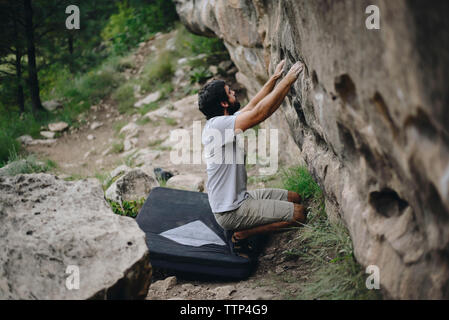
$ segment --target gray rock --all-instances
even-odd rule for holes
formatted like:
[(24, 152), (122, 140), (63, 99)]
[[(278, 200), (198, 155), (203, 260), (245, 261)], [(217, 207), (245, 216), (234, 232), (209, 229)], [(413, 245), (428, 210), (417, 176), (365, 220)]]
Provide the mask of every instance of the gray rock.
[(225, 285), (227, 286), (216, 287), (214, 290), (210, 291), (216, 295), (216, 299), (221, 300), (227, 300), (231, 298), (231, 296), (236, 290), (235, 286), (231, 285)]
[(57, 132), (64, 131), (67, 127), (68, 129), (68, 124), (66, 122), (60, 121), (61, 122), (52, 123), (48, 124), (48, 127), (50, 131)]
[(190, 174), (184, 174), (182, 175), (178, 175), (174, 176), (167, 180), (166, 186), (169, 187), (179, 189), (183, 189), (192, 191), (196, 191), (200, 192), (204, 191), (204, 179), (201, 177)]
[(95, 121), (90, 125), (90, 129), (93, 130), (94, 130), (104, 125), (103, 124), (102, 122), (101, 122)]
[(125, 138), (130, 138), (138, 136), (141, 130), (139, 126), (135, 123), (134, 122), (130, 122), (130, 123), (123, 127), (121, 129), (119, 133), (122, 134), (122, 133), (125, 134)]
[(221, 69), (225, 71), (229, 69), (233, 65), (232, 61), (226, 60), (227, 61), (223, 61), (219, 63), (218, 68)]
[(149, 148), (144, 148), (139, 150), (131, 157), (131, 158), (136, 166), (145, 165), (152, 165), (153, 161), (161, 156), (161, 151), (157, 150), (152, 150)]
[(111, 171), (109, 175), (112, 180), (114, 178), (121, 174), (125, 173), (131, 170), (127, 165), (120, 165), (120, 166), (116, 168), (112, 171)]
[[(97, 179), (89, 179), (74, 181), (65, 181), (49, 174), (27, 174), (10, 177), (0, 177), (0, 244), (2, 248), (0, 252), (0, 299), (128, 299), (145, 298), (151, 281), (151, 267), (144, 234), (133, 219), (115, 215), (104, 200), (103, 191)], [(79, 289), (73, 287), (76, 283), (76, 271), (79, 271)]]
[(46, 101), (42, 103), (42, 106), (48, 111), (53, 111), (59, 108), (63, 108), (63, 106), (61, 102), (57, 100), (49, 100), (51, 101)]
[(160, 97), (161, 95), (159, 91), (157, 91), (148, 95), (144, 98), (140, 100), (134, 104), (134, 107), (139, 108), (147, 104), (157, 101)]
[(173, 288), (177, 283), (177, 278), (174, 276), (170, 276), (172, 277), (167, 277), (166, 279), (157, 281), (152, 284), (151, 283), (150, 289), (153, 290), (160, 291), (158, 292), (164, 293), (169, 290)]
[(33, 139), (26, 144), (31, 145), (50, 145), (55, 143), (58, 141), (55, 139)]
[(155, 177), (148, 174), (137, 168), (127, 172), (110, 186), (105, 193), (105, 198), (113, 200), (117, 202), (126, 201), (136, 201), (142, 198), (146, 198), (150, 192), (154, 187), (159, 186), (159, 184)]
[(41, 131), (40, 134), (41, 135), (44, 137), (49, 139), (53, 139), (55, 137), (56, 133), (51, 131)]
[(17, 140), (21, 143), (25, 145), (27, 145), (34, 140), (33, 139), (30, 135), (23, 135), (17, 138)]
[(216, 66), (211, 65), (210, 67), (209, 65), (209, 71), (214, 75), (216, 75), (218, 72), (218, 67)]

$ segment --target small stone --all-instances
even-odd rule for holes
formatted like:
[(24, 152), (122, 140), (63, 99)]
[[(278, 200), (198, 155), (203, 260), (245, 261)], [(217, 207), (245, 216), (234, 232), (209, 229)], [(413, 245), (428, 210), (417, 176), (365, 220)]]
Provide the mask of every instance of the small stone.
[(59, 108), (62, 108), (63, 106), (61, 102), (57, 100), (49, 100), (51, 101), (46, 101), (42, 103), (42, 106), (48, 111), (53, 111)]
[(131, 122), (125, 126), (120, 130), (120, 134), (125, 134), (126, 138), (129, 138), (137, 136), (141, 130), (137, 124), (132, 122)]
[(40, 134), (44, 137), (49, 139), (53, 139), (55, 137), (56, 133), (51, 131), (41, 131)]
[(95, 139), (95, 136), (91, 134), (90, 133), (87, 137), (88, 140), (91, 141)]
[(94, 130), (102, 126), (103, 124), (103, 123), (95, 121), (90, 125), (90, 129), (93, 130)]
[(218, 67), (216, 66), (211, 65), (209, 68), (209, 71), (214, 75), (216, 75), (218, 72)]
[(227, 286), (218, 287), (211, 291), (216, 295), (216, 298), (220, 300), (225, 300), (230, 299), (231, 295), (235, 292), (236, 292), (236, 288), (235, 287), (231, 285), (227, 285)]
[(227, 71), (228, 76), (229, 75), (232, 75), (238, 72), (238, 69), (235, 67), (233, 67)]
[(167, 279), (157, 281), (152, 284), (151, 284), (150, 288), (153, 290), (161, 292), (165, 292), (173, 288), (177, 283), (177, 278), (174, 276), (173, 276), (166, 278)]
[(67, 127), (68, 129), (68, 124), (66, 122), (60, 121), (62, 122), (50, 123), (48, 126), (50, 131), (57, 132), (59, 132), (65, 130)]
[(182, 189), (201, 192), (204, 190), (204, 179), (201, 177), (190, 174), (183, 174), (185, 175), (180, 175), (174, 176), (172, 177), (168, 180), (166, 185), (169, 187)]
[(160, 97), (160, 92), (158, 91), (154, 92), (156, 93), (152, 93), (140, 100), (134, 104), (134, 107), (139, 108), (143, 106), (144, 105), (157, 101)]
[(233, 64), (232, 61), (228, 60), (227, 61), (223, 61), (219, 63), (218, 67), (223, 70), (225, 71), (229, 69), (232, 65)]
[(17, 138), (17, 140), (23, 144), (28, 145), (26, 144), (30, 144), (33, 140), (33, 138), (29, 135), (23, 135)]

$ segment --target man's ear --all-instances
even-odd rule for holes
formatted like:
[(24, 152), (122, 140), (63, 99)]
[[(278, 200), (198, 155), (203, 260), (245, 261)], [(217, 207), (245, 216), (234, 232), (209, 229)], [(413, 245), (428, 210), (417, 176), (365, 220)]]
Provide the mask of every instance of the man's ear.
[(225, 108), (229, 107), (229, 106), (228, 102), (221, 102), (221, 104), (220, 102), (221, 106)]

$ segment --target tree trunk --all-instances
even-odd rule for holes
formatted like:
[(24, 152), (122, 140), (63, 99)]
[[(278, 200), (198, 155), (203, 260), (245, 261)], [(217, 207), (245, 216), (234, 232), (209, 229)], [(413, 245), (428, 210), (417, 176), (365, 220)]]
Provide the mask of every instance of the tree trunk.
[(22, 82), (22, 77), (21, 58), (21, 54), (20, 50), (17, 48), (16, 55), (16, 66), (17, 86), (17, 102), (19, 107), (20, 113), (24, 113), (25, 112), (24, 101), (24, 94)]
[(71, 32), (69, 32), (68, 39), (68, 46), (70, 55), (73, 55), (73, 36)]
[(25, 30), (27, 45), (28, 66), (29, 78), (28, 82), (30, 87), (30, 92), (31, 96), (32, 106), (34, 116), (36, 116), (38, 111), (45, 110), (42, 106), (40, 98), (38, 78), (37, 70), (36, 65), (36, 61), (34, 39), (34, 31), (32, 17), (32, 11), (31, 0), (23, 0), (24, 5), (25, 17)]
[(15, 15), (14, 24), (14, 30), (16, 42), (15, 59), (16, 76), (17, 86), (17, 103), (19, 107), (20, 113), (24, 113), (25, 112), (24, 101), (24, 96), (22, 76), (22, 70), (21, 59), (23, 54), (22, 49), (22, 47), (20, 43), (19, 36), (17, 21), (17, 14)]
[(69, 69), (72, 74), (74, 73), (73, 58), (73, 36), (72, 32), (69, 32), (68, 37), (68, 47), (70, 55), (69, 59)]

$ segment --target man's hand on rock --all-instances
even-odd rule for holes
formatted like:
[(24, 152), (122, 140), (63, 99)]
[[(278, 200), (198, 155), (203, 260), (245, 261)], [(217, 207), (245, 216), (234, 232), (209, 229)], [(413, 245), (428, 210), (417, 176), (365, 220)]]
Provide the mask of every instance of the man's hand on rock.
[(275, 70), (273, 76), (276, 80), (280, 78), (282, 76), (284, 64), (285, 64), (285, 59), (284, 59), (280, 61), (278, 65), (277, 65)]
[(292, 83), (296, 81), (299, 76), (299, 75), (303, 69), (303, 64), (299, 61), (298, 61), (291, 67), (285, 78), (289, 80)]

